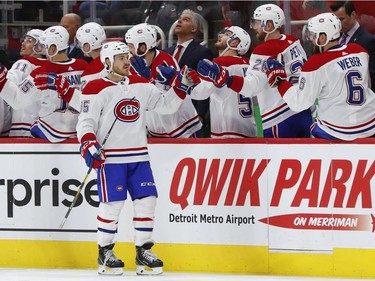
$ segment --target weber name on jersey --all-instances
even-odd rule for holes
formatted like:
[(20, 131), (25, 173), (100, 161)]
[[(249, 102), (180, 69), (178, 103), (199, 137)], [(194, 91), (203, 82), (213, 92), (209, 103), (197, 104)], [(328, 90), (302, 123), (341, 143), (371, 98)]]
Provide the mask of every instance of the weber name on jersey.
[[(375, 95), (369, 87), (369, 73), (368, 69), (369, 59), (367, 51), (358, 44), (349, 44), (344, 46), (338, 45), (323, 53), (312, 56), (302, 68), (301, 74), (298, 87), (291, 87), (287, 86), (284, 88), (282, 83), (279, 88), (281, 94), (290, 107), (295, 110), (302, 110), (309, 107), (318, 97), (319, 103), (317, 110), (317, 118), (314, 125), (319, 127), (324, 131), (333, 136), (339, 139), (348, 140), (353, 140), (359, 138), (369, 137), (375, 134)], [(335, 77), (334, 81), (330, 77)]]

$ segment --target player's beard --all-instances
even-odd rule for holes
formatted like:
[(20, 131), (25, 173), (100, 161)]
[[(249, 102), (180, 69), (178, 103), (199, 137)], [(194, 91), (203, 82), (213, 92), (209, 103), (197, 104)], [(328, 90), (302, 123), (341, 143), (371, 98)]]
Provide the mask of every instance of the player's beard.
[(217, 41), (214, 45), (218, 50), (219, 52), (224, 50), (226, 47), (226, 42)]
[(266, 37), (267, 34), (264, 32), (257, 32), (256, 34), (256, 38), (261, 41), (264, 41)]
[(114, 65), (113, 68), (113, 72), (117, 74), (117, 75), (124, 76), (124, 77), (129, 75), (129, 68), (124, 69), (123, 67), (119, 67), (116, 65)]
[(312, 52), (313, 56), (315, 54), (320, 54), (321, 52), (320, 53), (320, 48), (316, 45), (312, 44)]

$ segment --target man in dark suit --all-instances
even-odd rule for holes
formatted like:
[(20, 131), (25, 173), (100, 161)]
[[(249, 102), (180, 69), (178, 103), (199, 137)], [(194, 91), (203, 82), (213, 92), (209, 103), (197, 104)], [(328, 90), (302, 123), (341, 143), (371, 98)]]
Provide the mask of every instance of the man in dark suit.
[(330, 5), (330, 7), (334, 14), (340, 19), (342, 26), (341, 30), (342, 34), (339, 40), (340, 44), (356, 43), (362, 46), (368, 51), (369, 55), (369, 68), (371, 80), (371, 88), (375, 93), (375, 36), (367, 31), (362, 27), (360, 25), (357, 19), (357, 15), (355, 7), (352, 1), (337, 1)]
[(60, 25), (66, 28), (69, 34), (69, 46), (67, 50), (67, 54), (69, 58), (80, 58), (85, 60), (89, 63), (92, 59), (92, 58), (85, 56), (81, 49), (76, 46), (75, 43), (75, 36), (78, 29), (81, 25), (81, 18), (78, 14), (72, 13), (68, 13), (63, 16), (60, 21)]
[[(207, 59), (212, 60), (214, 56), (208, 48), (201, 45), (196, 39), (197, 34), (200, 32), (201, 23), (200, 15), (193, 11), (186, 8), (181, 14), (175, 27), (175, 33), (177, 36), (177, 44), (176, 44), (164, 50), (174, 56), (180, 67), (187, 66), (192, 69), (196, 69), (199, 61), (206, 58)], [(201, 120), (203, 125), (202, 132), (202, 137), (208, 137), (210, 132), (209, 127), (209, 99), (197, 101), (193, 99), (193, 103)]]

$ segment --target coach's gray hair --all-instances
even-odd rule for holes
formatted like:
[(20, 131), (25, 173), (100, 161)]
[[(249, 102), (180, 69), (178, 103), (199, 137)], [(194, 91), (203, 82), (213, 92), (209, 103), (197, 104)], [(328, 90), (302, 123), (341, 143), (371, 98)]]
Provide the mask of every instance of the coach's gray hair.
[(190, 14), (192, 16), (193, 20), (193, 26), (196, 28), (197, 32), (195, 33), (202, 32), (202, 21), (204, 20), (202, 16), (199, 14), (190, 9), (186, 9), (182, 11), (181, 15), (184, 14)]

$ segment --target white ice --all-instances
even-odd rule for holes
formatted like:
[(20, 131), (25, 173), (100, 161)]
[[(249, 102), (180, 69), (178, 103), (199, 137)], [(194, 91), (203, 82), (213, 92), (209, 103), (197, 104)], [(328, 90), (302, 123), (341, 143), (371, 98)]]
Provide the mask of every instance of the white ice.
[(269, 281), (275, 281), (284, 280), (293, 281), (297, 280), (302, 281), (364, 281), (375, 280), (375, 279), (334, 278), (297, 277), (289, 276), (274, 276), (252, 275), (215, 274), (197, 273), (185, 273), (165, 272), (161, 275), (157, 276), (137, 276), (134, 271), (125, 271), (124, 275), (120, 276), (104, 276), (98, 275), (95, 269), (85, 270), (55, 269), (16, 269), (0, 268), (0, 281), (50, 281), (66, 280), (83, 281), (118, 281), (122, 280), (127, 281), (235, 281), (246, 280)]

